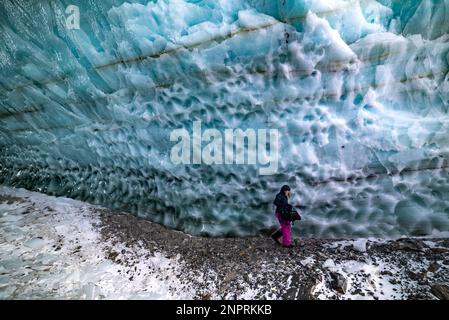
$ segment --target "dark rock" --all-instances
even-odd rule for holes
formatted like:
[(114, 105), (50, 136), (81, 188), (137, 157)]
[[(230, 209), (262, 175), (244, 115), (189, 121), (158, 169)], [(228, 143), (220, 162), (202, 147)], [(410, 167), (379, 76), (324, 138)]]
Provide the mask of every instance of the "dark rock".
[(225, 275), (227, 276), (225, 276), (223, 281), (226, 282), (230, 282), (236, 279), (237, 277), (237, 273), (233, 271), (230, 272)]
[(118, 254), (117, 252), (112, 252), (108, 255), (108, 259), (109, 259), (113, 261), (117, 258)]
[(339, 293), (343, 294), (346, 292), (347, 288), (347, 282), (344, 276), (339, 273), (333, 272), (330, 273), (331, 280), (329, 284), (331, 288), (338, 292)]
[(212, 297), (210, 293), (202, 293), (204, 294), (200, 294), (200, 299), (203, 300), (211, 300), (211, 296)]
[(440, 265), (436, 262), (434, 262), (428, 267), (428, 271), (434, 273), (438, 270), (440, 269)]
[(417, 281), (421, 280), (425, 277), (425, 273), (417, 273), (410, 271), (408, 271), (407, 274), (408, 275), (410, 279)]
[(442, 241), (441, 239), (440, 246), (448, 247), (449, 249), (449, 239), (443, 239)]
[(395, 245), (396, 249), (400, 250), (419, 251), (423, 251), (424, 247), (424, 245), (422, 241), (417, 239), (412, 239), (406, 238), (404, 239), (400, 239), (395, 242)]
[(409, 300), (428, 300), (429, 298), (426, 294), (422, 293), (418, 293), (410, 295), (406, 298)]
[(449, 251), (449, 249), (445, 248), (442, 248), (439, 247), (435, 248), (431, 248), (431, 251), (434, 253), (438, 253), (436, 254), (443, 253), (448, 253)]
[(295, 300), (297, 295), (298, 289), (299, 288), (294, 287), (290, 287), (287, 291), (287, 292), (284, 298), (287, 300)]
[(352, 294), (357, 295), (362, 295), (363, 292), (362, 291), (360, 288), (358, 288), (352, 292)]
[(309, 278), (305, 284), (300, 286), (297, 295), (297, 300), (315, 300), (317, 299), (313, 294), (314, 289), (315, 291), (316, 286), (320, 281), (317, 279)]
[(449, 300), (449, 286), (448, 286), (444, 284), (433, 284), (431, 287), (431, 291), (438, 299), (443, 300)]

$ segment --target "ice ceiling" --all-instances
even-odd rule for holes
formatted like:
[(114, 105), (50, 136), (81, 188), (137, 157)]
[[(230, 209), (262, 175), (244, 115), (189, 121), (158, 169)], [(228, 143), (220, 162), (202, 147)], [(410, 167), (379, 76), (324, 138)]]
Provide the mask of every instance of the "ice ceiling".
[[(0, 183), (55, 195), (61, 195), (126, 211), (192, 234), (225, 235), (250, 235), (274, 225), (272, 200), (282, 184), (289, 184), (294, 191), (293, 203), (300, 204), (304, 219), (300, 224), (300, 235), (319, 237), (426, 235), (449, 230), (449, 75), (449, 1), (350, 0), (247, 0), (69, 1), (4, 0), (0, 2)], [(280, 159), (277, 175), (260, 176), (255, 165), (178, 165), (170, 161), (170, 132), (178, 128), (192, 129), (192, 121), (201, 121), (204, 128), (276, 128), (280, 134)], [(74, 11), (65, 11), (72, 4), (79, 9), (79, 29), (68, 29), (67, 22)]]

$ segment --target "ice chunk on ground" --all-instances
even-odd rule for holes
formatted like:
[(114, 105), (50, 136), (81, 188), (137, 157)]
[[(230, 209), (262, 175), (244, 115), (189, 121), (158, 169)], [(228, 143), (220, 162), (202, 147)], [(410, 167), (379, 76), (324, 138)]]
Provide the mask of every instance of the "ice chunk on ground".
[(359, 239), (353, 242), (353, 248), (358, 251), (362, 252), (366, 252), (366, 248), (368, 240), (366, 239)]

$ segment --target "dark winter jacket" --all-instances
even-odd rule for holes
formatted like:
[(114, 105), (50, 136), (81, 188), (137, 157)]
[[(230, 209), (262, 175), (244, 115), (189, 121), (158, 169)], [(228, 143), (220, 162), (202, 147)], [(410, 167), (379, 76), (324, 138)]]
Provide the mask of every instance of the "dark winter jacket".
[(275, 212), (281, 213), (284, 208), (289, 205), (288, 203), (288, 199), (284, 194), (280, 193), (278, 193), (273, 203), (276, 207), (276, 211)]

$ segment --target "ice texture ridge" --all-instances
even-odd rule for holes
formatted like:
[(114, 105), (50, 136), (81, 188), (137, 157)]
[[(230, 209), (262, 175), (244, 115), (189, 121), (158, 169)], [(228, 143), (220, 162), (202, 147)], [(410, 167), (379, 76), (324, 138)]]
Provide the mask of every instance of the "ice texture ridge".
[[(192, 234), (225, 235), (251, 235), (275, 225), (272, 202), (275, 194), (284, 183), (293, 188), (293, 203), (300, 205), (304, 218), (300, 225), (301, 235), (319, 237), (427, 235), (449, 231), (449, 113), (449, 1), (413, 0), (153, 0), (58, 1), (4, 0), (0, 2), (0, 184), (69, 197), (126, 211)], [(260, 176), (255, 165), (175, 165), (170, 159), (170, 132), (181, 127), (191, 130), (193, 121), (201, 121), (204, 128), (278, 129), (280, 136), (280, 158), (277, 175)], [(79, 28), (68, 28), (67, 19), (74, 11), (66, 11), (71, 4), (79, 9)]]

